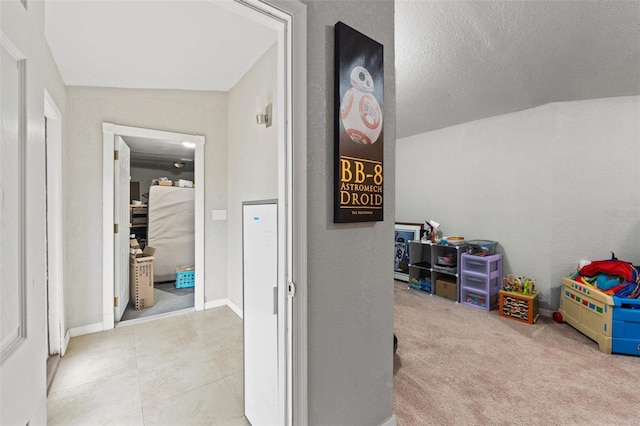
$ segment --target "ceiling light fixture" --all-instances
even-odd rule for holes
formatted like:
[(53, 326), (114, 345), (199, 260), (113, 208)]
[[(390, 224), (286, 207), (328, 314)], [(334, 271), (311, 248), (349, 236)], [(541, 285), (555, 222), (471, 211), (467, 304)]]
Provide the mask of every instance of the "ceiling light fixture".
[(184, 167), (185, 163), (181, 162), (174, 162), (173, 164), (175, 168), (180, 169)]

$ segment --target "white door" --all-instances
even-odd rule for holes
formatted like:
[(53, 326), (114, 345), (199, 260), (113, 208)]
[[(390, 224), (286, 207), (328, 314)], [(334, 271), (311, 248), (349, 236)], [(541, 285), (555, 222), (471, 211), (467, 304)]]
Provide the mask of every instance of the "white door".
[(44, 75), (42, 62), (44, 41), (43, 15), (44, 2), (29, 2), (17, 0), (2, 0), (0, 6), (0, 254), (0, 425), (46, 424), (46, 362), (47, 358), (45, 256), (45, 165), (43, 85)]
[(277, 326), (278, 254), (278, 226), (277, 203), (272, 202), (265, 204), (243, 204), (243, 295), (244, 345), (244, 393), (245, 415), (253, 425), (273, 425), (282, 424), (285, 419), (279, 419), (279, 407), (284, 404), (278, 382), (278, 333)]
[(114, 294), (118, 301), (115, 305), (115, 322), (119, 322), (129, 302), (130, 297), (129, 280), (129, 251), (130, 217), (129, 211), (130, 201), (130, 149), (120, 136), (116, 136), (115, 141), (115, 148), (118, 153), (114, 169), (114, 211), (115, 222), (118, 226), (118, 232), (114, 234), (115, 241), (114, 244), (114, 270), (115, 283)]

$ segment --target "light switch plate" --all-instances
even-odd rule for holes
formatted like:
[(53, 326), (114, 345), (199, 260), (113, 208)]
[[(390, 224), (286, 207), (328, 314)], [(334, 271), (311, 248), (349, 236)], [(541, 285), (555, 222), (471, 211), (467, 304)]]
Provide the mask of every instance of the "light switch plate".
[(212, 210), (212, 220), (226, 220), (227, 218), (227, 211), (225, 210)]

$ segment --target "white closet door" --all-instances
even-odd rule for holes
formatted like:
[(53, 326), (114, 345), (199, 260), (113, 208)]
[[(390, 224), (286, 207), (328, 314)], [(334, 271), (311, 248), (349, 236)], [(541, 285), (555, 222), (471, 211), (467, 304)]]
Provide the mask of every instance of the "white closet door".
[(243, 289), (244, 293), (243, 308), (244, 330), (244, 392), (245, 416), (254, 425), (275, 425), (281, 422), (278, 418), (278, 408), (281, 404), (278, 387), (277, 309), (278, 261), (278, 246), (277, 203), (272, 202), (263, 204), (243, 204)]

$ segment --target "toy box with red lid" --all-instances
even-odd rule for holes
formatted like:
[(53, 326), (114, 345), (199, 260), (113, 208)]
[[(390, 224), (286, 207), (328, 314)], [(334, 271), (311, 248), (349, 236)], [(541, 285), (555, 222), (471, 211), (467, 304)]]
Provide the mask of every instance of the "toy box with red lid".
[(638, 268), (629, 262), (618, 260), (613, 255), (611, 259), (591, 262), (583, 266), (568, 278), (562, 278), (561, 301), (559, 310), (553, 313), (553, 318), (558, 322), (566, 322), (599, 344), (599, 350), (605, 353), (614, 353), (640, 356), (640, 274)]

